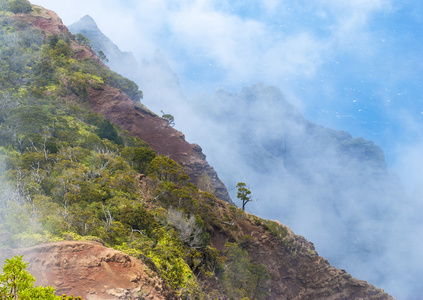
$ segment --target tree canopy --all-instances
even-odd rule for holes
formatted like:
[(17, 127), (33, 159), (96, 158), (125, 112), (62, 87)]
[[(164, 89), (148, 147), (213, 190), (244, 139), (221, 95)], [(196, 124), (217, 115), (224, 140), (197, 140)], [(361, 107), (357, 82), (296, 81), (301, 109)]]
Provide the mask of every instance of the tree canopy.
[(27, 265), (23, 260), (23, 256), (14, 256), (13, 258), (4, 260), (3, 271), (0, 275), (0, 298), (6, 300), (32, 300), (36, 299), (43, 300), (81, 300), (81, 297), (68, 296), (64, 295), (60, 296), (55, 296), (55, 289), (52, 287), (36, 286), (34, 285), (35, 279), (27, 270)]
[(250, 190), (245, 183), (241, 182), (240, 182), (236, 185), (237, 189), (238, 187), (237, 198), (241, 200), (242, 204), (242, 209), (244, 212), (246, 204), (252, 201), (253, 201), (251, 197), (251, 192)]
[[(239, 236), (232, 227), (225, 225), (234, 214), (212, 194), (202, 191), (191, 182), (183, 167), (169, 157), (157, 154), (148, 144), (99, 115), (93, 112), (87, 100), (89, 87), (100, 90), (108, 85), (124, 92), (134, 101), (139, 101), (142, 95), (136, 84), (106, 68), (93, 59), (78, 59), (75, 48), (83, 47), (86, 41), (69, 33), (50, 35), (16, 20), (10, 13), (0, 15), (0, 233), (8, 238), (0, 239), (0, 248), (21, 248), (52, 241), (60, 241), (70, 236), (76, 240), (96, 240), (141, 259), (182, 299), (200, 299), (205, 297), (204, 281), (214, 277), (223, 282), (224, 254), (211, 246), (209, 233), (217, 228), (236, 242)], [(0, 285), (3, 299), (54, 299), (52, 288), (36, 288), (21, 256), (6, 262)], [(219, 299), (223, 297), (220, 289), (211, 287)], [(249, 289), (245, 295), (253, 296)]]

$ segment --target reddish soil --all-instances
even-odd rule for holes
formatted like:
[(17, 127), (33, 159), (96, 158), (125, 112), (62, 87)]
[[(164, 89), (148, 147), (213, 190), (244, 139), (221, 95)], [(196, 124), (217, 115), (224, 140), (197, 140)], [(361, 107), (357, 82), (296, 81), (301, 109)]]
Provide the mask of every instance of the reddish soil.
[(29, 265), (27, 270), (35, 276), (37, 285), (51, 285), (55, 287), (57, 295), (65, 294), (69, 295), (80, 296), (88, 300), (129, 299), (176, 299), (172, 291), (167, 288), (161, 280), (140, 261), (121, 252), (105, 247), (101, 243), (93, 242), (66, 241), (40, 245), (38, 246), (14, 251), (6, 256), (17, 255), (24, 255), (24, 259)]
[[(19, 254), (29, 263), (29, 270), (37, 279), (37, 285), (54, 285), (58, 293), (79, 295), (87, 299), (175, 299), (173, 292), (166, 288), (162, 281), (140, 261), (121, 252), (106, 248), (99, 243), (67, 241), (47, 244), (11, 252), (7, 256)], [(344, 271), (336, 269), (316, 253), (312, 244), (302, 237), (294, 235), (288, 228), (285, 238), (276, 238), (262, 225), (257, 225), (247, 217), (229, 225), (222, 224), (222, 226), (235, 226), (237, 235), (250, 235), (252, 239), (246, 239), (245, 246), (253, 263), (265, 265), (271, 277), (268, 282), (269, 292), (267, 299), (373, 299), (385, 299), (389, 300), (393, 298), (375, 287), (352, 277)], [(167, 155), (185, 167), (188, 174), (201, 189), (212, 192), (221, 199), (231, 202), (227, 190), (213, 169), (207, 162), (201, 148), (197, 145), (186, 142), (183, 134), (170, 126), (166, 121), (144, 108), (140, 103), (136, 104), (120, 91), (105, 85), (101, 90), (89, 88), (88, 102), (94, 110), (148, 143), (157, 153)], [(31, 15), (16, 15), (20, 18), (49, 33), (60, 33), (67, 30), (54, 12), (47, 11)], [(223, 252), (225, 243), (233, 239), (218, 228), (211, 232), (212, 245)], [(89, 49), (75, 48), (77, 57), (81, 59), (92, 56)], [(217, 201), (222, 210), (226, 208)]]
[(191, 144), (186, 141), (184, 135), (169, 125), (167, 121), (156, 115), (144, 107), (139, 103), (134, 103), (127, 95), (120, 91), (109, 86), (104, 86), (104, 89), (97, 89), (89, 88), (88, 92), (89, 94), (88, 100), (93, 110), (110, 119), (110, 121), (129, 131), (132, 135), (137, 136), (148, 143), (159, 155), (163, 154), (168, 156), (183, 166), (193, 182), (201, 189), (212, 193), (222, 200), (232, 203), (226, 188), (217, 175), (214, 169), (208, 164), (200, 146), (196, 144)]
[(45, 8), (33, 5), (33, 11), (29, 14), (16, 14), (15, 17), (30, 24), (31, 26), (42, 30), (48, 33), (53, 34), (70, 33), (67, 28), (62, 22), (58, 15), (52, 11), (43, 9)]
[[(90, 88), (88, 101), (93, 109), (130, 132), (134, 135), (145, 141), (159, 154), (163, 154), (168, 156), (183, 166), (193, 182), (201, 189), (210, 193), (227, 202), (232, 203), (229, 195), (225, 186), (218, 177), (214, 169), (208, 164), (200, 146), (195, 144), (191, 144), (186, 141), (184, 135), (170, 126), (167, 121), (149, 111), (139, 103), (136, 104), (122, 92), (109, 86), (104, 86), (103, 90)], [(28, 23), (32, 26), (44, 31), (49, 34), (71, 34), (56, 13), (50, 11), (38, 6), (33, 6), (33, 11), (29, 14), (16, 14), (15, 18), (19, 19)], [(78, 44), (73, 40), (70, 45), (74, 52), (74, 57), (81, 60), (89, 58), (106, 67), (92, 50)]]
[[(339, 299), (350, 300), (368, 299), (373, 300), (394, 300), (391, 296), (364, 281), (356, 279), (345, 271), (332, 267), (327, 260), (319, 256), (314, 249), (314, 245), (301, 236), (295, 235), (287, 227), (287, 236), (282, 239), (277, 238), (262, 226), (253, 224), (249, 218), (237, 220), (233, 225), (243, 234), (252, 236), (251, 240), (247, 239), (245, 246), (253, 263), (265, 265), (271, 278), (267, 283), (269, 288), (269, 294), (265, 299), (271, 300), (275, 299), (286, 300), (298, 299), (321, 300), (335, 300)], [(221, 232), (212, 232), (211, 237), (212, 245), (221, 251), (225, 249), (223, 245), (231, 239)]]

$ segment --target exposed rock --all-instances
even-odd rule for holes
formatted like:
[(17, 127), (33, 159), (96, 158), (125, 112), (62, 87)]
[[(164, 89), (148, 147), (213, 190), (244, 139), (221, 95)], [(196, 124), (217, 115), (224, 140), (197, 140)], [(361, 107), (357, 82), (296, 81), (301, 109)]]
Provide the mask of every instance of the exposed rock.
[[(29, 14), (16, 14), (15, 18), (28, 23), (33, 27), (39, 29), (48, 34), (65, 34), (69, 35), (71, 34), (67, 27), (63, 23), (59, 16), (54, 12), (43, 8), (42, 6), (32, 5), (33, 9)], [(97, 56), (93, 50), (86, 47), (80, 45), (74, 41), (71, 41), (71, 48), (75, 53), (75, 57), (82, 60), (88, 58), (92, 59), (101, 65), (107, 68)]]
[[(106, 248), (97, 242), (83, 242), (68, 241), (41, 245), (30, 248), (12, 251), (6, 256), (22, 255), (29, 264), (28, 270), (37, 278), (37, 285), (54, 285), (58, 294), (79, 295), (87, 299), (176, 299), (174, 293), (165, 287), (162, 281), (140, 261), (118, 251)], [(312, 243), (292, 233), (288, 228), (284, 228), (283, 235), (276, 237), (259, 221), (254, 225), (249, 218), (242, 218), (226, 225), (237, 227), (236, 235), (251, 235), (251, 241), (247, 241), (244, 246), (248, 251), (253, 263), (265, 265), (270, 274), (268, 299), (393, 299), (389, 295), (367, 283), (353, 278), (344, 271), (333, 268), (326, 260), (318, 256)], [(148, 110), (139, 103), (135, 103), (119, 90), (105, 85), (102, 89), (89, 88), (87, 100), (93, 109), (147, 142), (160, 154), (168, 155), (184, 166), (194, 182), (202, 189), (212, 192), (222, 199), (230, 202), (226, 189), (206, 160), (200, 146), (186, 142), (183, 134), (173, 128), (164, 120)], [(61, 20), (49, 12), (39, 12), (35, 15), (16, 17), (26, 18), (35, 26), (53, 33), (61, 29)], [(213, 246), (221, 251), (231, 238), (216, 228), (210, 232)], [(88, 49), (81, 49), (81, 58), (88, 57), (92, 52)], [(229, 209), (222, 201), (217, 201), (219, 209)], [(370, 155), (373, 151), (366, 151), (366, 157)]]
[[(129, 256), (124, 253), (108, 248), (97, 242), (65, 241), (45, 244), (29, 248), (11, 250), (7, 252), (0, 253), (0, 260), (17, 255), (24, 255), (24, 259), (28, 264), (28, 271), (35, 276), (37, 285), (49, 285), (54, 286), (58, 295), (64, 294), (80, 296), (87, 300), (130, 299), (177, 299), (173, 291), (168, 288), (160, 278), (139, 260)], [(315, 299), (334, 300), (340, 299), (351, 300), (365, 299), (372, 300), (394, 300), (391, 296), (364, 281), (356, 279), (345, 271), (332, 267), (327, 260), (319, 256), (315, 250), (313, 244), (300, 236), (294, 235), (290, 229), (285, 227), (288, 234), (282, 238), (273, 235), (261, 225), (253, 225), (249, 218), (235, 221), (235, 225), (241, 233), (250, 235), (252, 239), (244, 245), (249, 253), (253, 264), (264, 264), (270, 275), (267, 300)], [(216, 230), (212, 234), (212, 245), (223, 252), (225, 243), (229, 241), (229, 237)]]
[(232, 203), (225, 186), (220, 180), (214, 170), (207, 162), (200, 146), (188, 143), (185, 139), (184, 135), (169, 125), (167, 121), (156, 115), (144, 107), (139, 103), (135, 103), (124, 94), (118, 90), (108, 86), (104, 86), (102, 90), (90, 88), (88, 91), (89, 95), (88, 100), (93, 110), (101, 114), (130, 132), (148, 143), (157, 153), (166, 155), (173, 159), (183, 166), (193, 182), (201, 189), (212, 193), (222, 200)]
[[(199, 146), (188, 143), (185, 139), (184, 135), (170, 126), (167, 121), (148, 110), (139, 103), (136, 104), (131, 100), (123, 92), (105, 85), (103, 89), (89, 89), (89, 96), (88, 100), (95, 111), (102, 114), (116, 124), (117, 124), (148, 143), (159, 154), (163, 154), (167, 155), (185, 167), (187, 173), (191, 179), (199, 188), (212, 193), (222, 200), (232, 203), (232, 202), (225, 186), (218, 177), (215, 171), (208, 163)], [(55, 13), (38, 6), (33, 6), (33, 11), (29, 14), (17, 14), (16, 17), (50, 34), (58, 34), (63, 33), (70, 34), (70, 32)], [(75, 53), (76, 58), (80, 59), (91, 58), (106, 67), (98, 58), (93, 50), (79, 45), (73, 41), (71, 46)]]
[(16, 14), (16, 18), (20, 19), (28, 23), (32, 26), (40, 29), (48, 33), (53, 34), (69, 33), (67, 27), (63, 24), (61, 19), (59, 18), (57, 14), (52, 11), (48, 10), (36, 5), (33, 5), (33, 11), (29, 14)]
[[(28, 270), (35, 276), (37, 285), (53, 285), (56, 289), (56, 294), (79, 295), (88, 300), (104, 299), (176, 299), (175, 294), (165, 286), (163, 282), (139, 260), (118, 251), (104, 247), (101, 243), (94, 242), (67, 241), (46, 244), (28, 248), (15, 250), (8, 253), (0, 253), (1, 259), (17, 255), (24, 255), (24, 259), (29, 265)], [(252, 224), (248, 219), (236, 221), (236, 225), (243, 234), (248, 234), (253, 238), (245, 245), (253, 263), (265, 265), (270, 275), (268, 283), (269, 293), (266, 299), (272, 300), (277, 299), (285, 300), (292, 299), (347, 299), (394, 300), (391, 296), (364, 281), (356, 279), (343, 270), (337, 269), (329, 265), (328, 261), (318, 255), (314, 249), (313, 245), (302, 237), (295, 235), (287, 228), (287, 235), (282, 239), (274, 236), (262, 226)], [(216, 230), (212, 235), (212, 245), (221, 250), (229, 238)]]
[(111, 69), (133, 80), (139, 69), (138, 63), (133, 54), (129, 52), (123, 52), (107, 37), (102, 33), (95, 22), (90, 16), (86, 15), (74, 24), (68, 26), (68, 29), (74, 34), (80, 33), (90, 40), (92, 46), (95, 51), (102, 51), (106, 56), (108, 61), (106, 63)]
[[(164, 120), (141, 105), (135, 105), (136, 114), (131, 111), (130, 116), (138, 115), (130, 121), (116, 115), (120, 113), (119, 105), (124, 104), (119, 102), (123, 100), (122, 95), (115, 95), (117, 108), (116, 113), (106, 112), (110, 104), (110, 98), (102, 101), (95, 100), (95, 108), (103, 114), (132, 133), (138, 136), (149, 143), (151, 147), (161, 154), (169, 155), (173, 159), (183, 166), (193, 181), (201, 189), (213, 193), (219, 198), (232, 204), (232, 202), (225, 186), (218, 177), (216, 172), (208, 163), (201, 147), (195, 144), (190, 144), (185, 141), (185, 136), (180, 132), (174, 129)], [(91, 40), (93, 48), (98, 51), (102, 50), (110, 60), (108, 64), (112, 69), (130, 78), (136, 78), (146, 71), (140, 71), (138, 64), (132, 54), (127, 52), (123, 52), (107, 37), (102, 33), (93, 19), (89, 16), (85, 16), (77, 22), (68, 27), (74, 33), (81, 33)], [(157, 50), (154, 58), (157, 64), (165, 68), (169, 68), (163, 55)], [(91, 102), (94, 98), (102, 98), (102, 95), (111, 96), (110, 91), (98, 91), (94, 94), (91, 90), (90, 95)], [(176, 75), (171, 72), (170, 78), (162, 87), (167, 88), (168, 86), (179, 82)], [(147, 63), (143, 62), (144, 68), (148, 68)], [(100, 106), (108, 107), (101, 110)], [(128, 107), (129, 111), (134, 109)]]
[[(241, 232), (252, 237), (246, 248), (255, 264), (265, 264), (270, 276), (269, 285), (269, 294), (266, 299), (272, 300), (277, 299), (285, 300), (292, 299), (333, 299), (349, 299), (353, 300), (364, 299), (378, 299), (394, 300), (391, 296), (364, 281), (356, 279), (345, 271), (332, 267), (327, 260), (319, 256), (315, 250), (313, 244), (301, 236), (293, 234), (291, 230), (286, 227), (287, 235), (282, 238), (272, 235), (260, 225), (253, 225), (249, 219), (236, 221)], [(222, 234), (215, 231), (212, 235), (212, 245), (223, 251), (223, 246), (229, 239)]]
[(28, 264), (28, 271), (34, 275), (37, 285), (54, 285), (57, 295), (64, 294), (78, 296), (88, 300), (137, 299), (176, 299), (174, 293), (140, 261), (121, 252), (105, 247), (99, 243), (95, 242), (66, 241), (46, 244), (24, 249), (16, 250), (5, 256), (24, 255), (24, 259)]

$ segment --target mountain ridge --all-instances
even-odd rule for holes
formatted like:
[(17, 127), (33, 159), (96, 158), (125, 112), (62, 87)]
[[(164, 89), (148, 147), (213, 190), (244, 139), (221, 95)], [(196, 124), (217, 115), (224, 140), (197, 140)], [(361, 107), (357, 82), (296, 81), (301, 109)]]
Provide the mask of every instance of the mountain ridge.
[(161, 118), (147, 110), (141, 104), (136, 104), (130, 99), (118, 91), (106, 88), (102, 90), (98, 90), (90, 88), (88, 92), (89, 98), (89, 102), (94, 111), (100, 113), (130, 132), (145, 141), (160, 154), (166, 155), (184, 166), (192, 180), (201, 188), (214, 194), (219, 198), (228, 202), (232, 203), (225, 187), (218, 177), (213, 168), (205, 161), (206, 157), (202, 152), (201, 147), (195, 144), (189, 144), (182, 133), (172, 128), (167, 121)]
[[(155, 270), (180, 298), (206, 298), (208, 292), (221, 299), (253, 297), (269, 299), (293, 299), (340, 298), (393, 299), (389, 295), (370, 285), (354, 279), (344, 271), (331, 267), (327, 261), (319, 257), (312, 244), (283, 225), (248, 214), (207, 192), (213, 178), (202, 178), (206, 184), (200, 182), (199, 188), (189, 183), (184, 169), (195, 176), (195, 170), (205, 171), (204, 158), (199, 147), (185, 142), (181, 133), (170, 127), (166, 121), (150, 112), (138, 102), (141, 95), (135, 84), (105, 68), (92, 50), (78, 43), (62, 26), (60, 19), (52, 13), (33, 6), (35, 12), (0, 16), (19, 33), (26, 21), (26, 31), (14, 37), (13, 59), (3, 51), (1, 63), (11, 63), (20, 58), (21, 69), (14, 64), (1, 66), (10, 70), (9, 74), (22, 74), (25, 79), (12, 82), (1, 80), (2, 88), (10, 93), (2, 96), (0, 155), (3, 171), (1, 179), (0, 211), (2, 247), (19, 248), (56, 239), (96, 239), (139, 257), (150, 269)], [(109, 119), (133, 131), (151, 129), (152, 135), (139, 134), (153, 145), (156, 138), (166, 150), (179, 155), (183, 168), (164, 153), (155, 153), (142, 141), (132, 136), (121, 128), (110, 123)], [(3, 43), (10, 35), (2, 30), (2, 47), (10, 46)], [(53, 282), (58, 288), (67, 282)], [(58, 242), (65, 248), (69, 242)], [(34, 56), (21, 56), (26, 51)], [(146, 168), (148, 164), (147, 174), (140, 173)], [(17, 27), (13, 20), (21, 20)], [(105, 114), (106, 119), (94, 112)]]
[(103, 51), (109, 61), (109, 67), (119, 73), (123, 69), (127, 70), (126, 76), (133, 80), (139, 65), (133, 54), (130, 52), (122, 52), (117, 45), (116, 45), (106, 36), (101, 32), (93, 18), (88, 15), (86, 15), (77, 22), (67, 26), (70, 32), (80, 33), (89, 39), (92, 44), (91, 46), (98, 51)]
[[(398, 201), (407, 201), (407, 197), (398, 179), (389, 172), (386, 165), (383, 150), (371, 141), (352, 136), (348, 133), (324, 127), (306, 120), (296, 108), (288, 102), (279, 87), (259, 83), (244, 87), (237, 92), (229, 92), (219, 88), (212, 96), (202, 95), (189, 98), (183, 95), (176, 75), (169, 67), (153, 60), (144, 67), (140, 65), (139, 73), (146, 73), (134, 80), (146, 87), (146, 102), (157, 110), (163, 109), (175, 116), (176, 123), (189, 139), (201, 145), (209, 160), (235, 199), (237, 190), (232, 188), (240, 181), (247, 183), (258, 200), (248, 204), (248, 210), (265, 218), (279, 220), (314, 242), (320, 253), (336, 266), (348, 270), (359, 277), (365, 276), (370, 282), (380, 284), (384, 283), (382, 253), (388, 257), (392, 254), (390, 240), (385, 238), (387, 232), (396, 232), (396, 227), (401, 226), (401, 219), (394, 208)], [(190, 116), (189, 122), (184, 122), (186, 114)]]

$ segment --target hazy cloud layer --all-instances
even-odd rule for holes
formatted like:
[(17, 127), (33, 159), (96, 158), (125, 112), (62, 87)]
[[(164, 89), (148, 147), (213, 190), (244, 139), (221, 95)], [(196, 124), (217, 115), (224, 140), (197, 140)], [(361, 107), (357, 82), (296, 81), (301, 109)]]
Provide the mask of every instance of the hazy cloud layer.
[(385, 148), (390, 165), (395, 161), (395, 151), (388, 139), (406, 133), (399, 121), (394, 121), (390, 118), (399, 108), (406, 107), (415, 121), (422, 123), (422, 101), (423, 87), (420, 83), (423, 65), (419, 55), (423, 51), (422, 34), (422, 5), (414, 1), (385, 0), (353, 1), (330, 1), (326, 0), (310, 1), (233, 1), (225, 2), (209, 0), (183, 1), (156, 0), (152, 1), (118, 0), (34, 0), (33, 2), (54, 10), (61, 16), (66, 24), (70, 24), (89, 13), (96, 21), (103, 32), (125, 51), (132, 51), (139, 61), (152, 58), (156, 49), (160, 49), (169, 61), (171, 67), (180, 77), (185, 93), (212, 93), (219, 85), (234, 92), (246, 85), (263, 82), (280, 86), (290, 100), (297, 103), (307, 117), (316, 122), (374, 140)]
[[(255, 182), (251, 188), (261, 199), (248, 208), (264, 217), (278, 219), (313, 241), (322, 253), (337, 253), (342, 257), (342, 248), (331, 244), (335, 236), (340, 241), (346, 236), (343, 220), (353, 220), (363, 242), (385, 236), (384, 246), (396, 245), (380, 252), (379, 259), (372, 258), (373, 264), (365, 266), (367, 260), (355, 261), (355, 256), (344, 262), (355, 274), (383, 283), (385, 287), (398, 295), (404, 295), (419, 285), (415, 278), (420, 278), (422, 262), (420, 239), (422, 221), (417, 212), (422, 208), (421, 190), (423, 161), (422, 115), (423, 111), (422, 59), (423, 42), (423, 5), (412, 1), (386, 0), (331, 1), (327, 0), (307, 1), (233, 1), (222, 3), (210, 0), (182, 1), (52, 0), (33, 0), (58, 13), (67, 25), (88, 13), (96, 20), (100, 29), (124, 51), (132, 51), (140, 62), (145, 59), (149, 61), (141, 64), (146, 75), (139, 78), (146, 98), (142, 101), (157, 113), (161, 110), (175, 115), (176, 128), (184, 132), (190, 142), (200, 143), (221, 177), (233, 179), (225, 182), (231, 191), (238, 181)], [(251, 166), (242, 165), (245, 161), (239, 157), (238, 132), (228, 132), (228, 127), (198, 114), (195, 105), (201, 106), (203, 101), (209, 101), (217, 111), (210, 109), (206, 113), (226, 116), (227, 122), (240, 128), (255, 122), (263, 125), (250, 130), (256, 142), (264, 132), (270, 141), (269, 128), (285, 133), (279, 122), (282, 118), (272, 106), (227, 104), (242, 87), (258, 81), (280, 86), (288, 101), (296, 106), (311, 121), (373, 140), (384, 148), (390, 165), (400, 173), (410, 191), (414, 191), (411, 202), (393, 197), (386, 204), (394, 215), (384, 216), (383, 223), (367, 218), (372, 205), (382, 200), (377, 195), (364, 204), (358, 203), (360, 189), (353, 191), (357, 197), (347, 197), (346, 209), (337, 216), (326, 214), (322, 204), (313, 200), (329, 196), (332, 191), (317, 188), (325, 185), (327, 179), (314, 174), (312, 189), (293, 176), (285, 176), (266, 165), (270, 171), (261, 175)], [(327, 163), (329, 172), (335, 173), (343, 167), (342, 162), (330, 158), (330, 149), (325, 149), (327, 159), (320, 164)], [(228, 91), (219, 90), (216, 96), (191, 97), (190, 103), (183, 94), (203, 93), (210, 95), (219, 86)], [(253, 117), (265, 114), (267, 123), (252, 118), (239, 125), (237, 116)], [(297, 132), (302, 131), (291, 122), (288, 129)], [(399, 273), (404, 275), (400, 283), (394, 276)], [(172, 69), (180, 77), (181, 87), (173, 73)], [(373, 189), (381, 188), (376, 181)], [(299, 195), (297, 191), (308, 190)]]
[[(88, 2), (81, 0), (35, 0), (34, 3), (39, 3), (58, 12), (68, 25), (88, 13), (96, 20), (103, 32), (125, 50), (130, 50), (140, 57), (148, 57), (157, 48), (162, 49), (177, 67), (176, 71), (185, 75), (187, 80), (194, 80), (199, 84), (205, 84), (195, 80), (195, 74), (191, 68), (197, 66), (203, 71), (224, 75), (223, 80), (212, 79), (220, 84), (234, 84), (239, 81), (254, 82), (260, 80), (270, 81), (300, 79), (306, 76), (313, 76), (323, 60), (340, 51), (350, 51), (351, 55), (358, 56), (372, 52), (368, 43), (372, 38), (368, 28), (368, 20), (376, 13), (387, 10), (391, 1), (331, 1), (272, 1), (247, 3), (239, 1), (233, 1), (223, 5), (216, 1), (209, 0), (197, 1), (143, 1), (93, 0)], [(357, 48), (361, 49), (360, 53), (354, 53)]]

